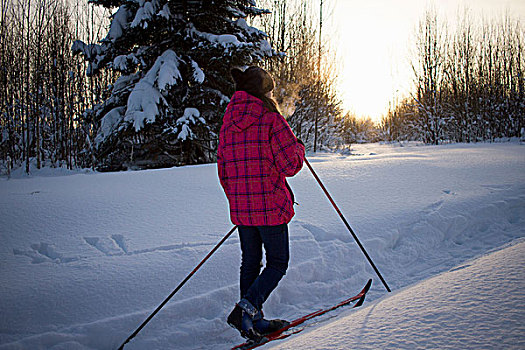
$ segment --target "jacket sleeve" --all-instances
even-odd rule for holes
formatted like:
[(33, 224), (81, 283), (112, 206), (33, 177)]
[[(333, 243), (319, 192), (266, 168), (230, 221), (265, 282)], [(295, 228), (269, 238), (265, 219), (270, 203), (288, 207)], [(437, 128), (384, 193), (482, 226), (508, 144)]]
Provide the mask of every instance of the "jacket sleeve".
[(298, 141), (284, 117), (277, 113), (276, 112), (270, 137), (270, 143), (271, 149), (277, 169), (281, 174), (288, 177), (293, 176), (302, 168), (305, 156), (305, 147), (301, 144)]

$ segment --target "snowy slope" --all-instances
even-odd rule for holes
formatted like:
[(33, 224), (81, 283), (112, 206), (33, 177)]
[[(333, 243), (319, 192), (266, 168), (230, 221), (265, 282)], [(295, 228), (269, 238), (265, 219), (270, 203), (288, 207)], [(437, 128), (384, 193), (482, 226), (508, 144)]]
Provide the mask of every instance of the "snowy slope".
[(295, 349), (476, 349), (525, 349), (525, 240), (519, 239), (515, 244), (472, 261), (381, 299), (345, 317), (340, 317), (335, 321), (306, 334), (298, 336), (272, 348), (276, 350)]
[[(215, 164), (149, 171), (59, 176), (49, 176), (49, 169), (31, 178), (0, 179), (0, 349), (115, 349), (186, 276), (231, 227), (226, 200), (218, 183)], [(525, 235), (525, 146), (514, 143), (494, 144), (401, 147), (375, 144), (359, 146), (352, 155), (317, 154), (309, 159), (394, 291), (447, 270), (463, 262)], [(290, 225), (291, 260), (289, 272), (265, 306), (266, 315), (290, 318), (332, 303), (360, 288), (374, 273), (306, 168), (290, 181), (300, 205), (296, 207), (297, 214)], [(234, 235), (125, 349), (194, 349), (227, 348), (241, 340), (237, 333), (226, 325), (224, 319), (238, 298), (239, 245)], [(383, 297), (384, 290), (376, 279), (368, 301)]]

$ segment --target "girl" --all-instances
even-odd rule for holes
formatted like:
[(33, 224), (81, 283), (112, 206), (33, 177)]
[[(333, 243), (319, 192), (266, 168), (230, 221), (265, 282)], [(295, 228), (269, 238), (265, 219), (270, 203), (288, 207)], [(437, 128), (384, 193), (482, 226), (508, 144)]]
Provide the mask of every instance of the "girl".
[[(289, 256), (288, 224), (293, 216), (293, 195), (284, 178), (297, 174), (302, 167), (305, 155), (305, 145), (296, 138), (286, 121), (279, 111), (278, 106), (272, 95), (274, 81), (268, 72), (258, 67), (250, 67), (244, 71), (234, 68), (231, 73), (235, 83), (236, 91), (232, 97), (224, 116), (220, 134), (217, 158), (219, 179), (229, 201), (231, 221), (238, 226), (242, 255), (240, 274), (240, 300), (228, 317), (227, 323), (239, 330), (243, 337), (258, 341), (262, 336), (285, 326), (288, 322), (280, 320), (267, 320), (263, 318), (262, 306), (287, 271)], [(266, 255), (266, 266), (261, 274), (262, 251), (263, 245)]]

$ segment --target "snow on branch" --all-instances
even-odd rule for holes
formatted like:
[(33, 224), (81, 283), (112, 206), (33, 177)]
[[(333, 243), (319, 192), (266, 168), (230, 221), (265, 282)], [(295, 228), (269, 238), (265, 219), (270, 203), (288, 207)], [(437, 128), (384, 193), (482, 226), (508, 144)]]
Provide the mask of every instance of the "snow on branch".
[(265, 37), (267, 37), (266, 33), (254, 27), (248, 25), (245, 19), (244, 18), (240, 18), (233, 22), (237, 25), (237, 26), (245, 31), (251, 35), (257, 35)]
[(110, 41), (114, 42), (122, 36), (129, 26), (129, 20), (132, 14), (126, 5), (122, 5), (113, 16), (111, 24), (106, 40), (110, 40)]
[(147, 79), (153, 84), (155, 80), (157, 82), (157, 86), (161, 92), (165, 91), (170, 87), (176, 84), (177, 80), (178, 81), (183, 79), (179, 70), (179, 62), (181, 61), (174, 51), (170, 50), (166, 50), (160, 57), (158, 57), (154, 65), (148, 72), (145, 77)]
[(162, 9), (158, 14), (159, 16), (164, 18), (166, 19), (170, 19), (171, 15), (172, 17), (168, 4), (165, 4)]
[(113, 69), (123, 72), (126, 72), (130, 67), (130, 63), (132, 67), (134, 67), (140, 62), (134, 53), (130, 53), (132, 54), (124, 55), (120, 55), (114, 58), (112, 65)]
[(194, 108), (186, 108), (182, 117), (179, 118), (176, 123), (177, 126), (180, 131), (178, 135), (178, 139), (183, 140), (189, 139), (193, 139), (194, 135), (190, 127), (191, 125), (202, 124), (206, 124), (205, 118), (200, 117), (200, 113), (198, 109)]
[(196, 62), (192, 60), (191, 64), (193, 69), (193, 78), (197, 83), (201, 84), (203, 83), (205, 79), (205, 75), (201, 68), (198, 66), (197, 62)]
[(149, 20), (153, 19), (153, 15), (157, 12), (159, 5), (157, 0), (152, 0), (154, 1), (149, 1), (142, 4), (137, 11), (134, 19), (131, 24), (131, 27), (134, 28), (140, 25), (143, 28), (147, 28)]
[(178, 70), (180, 59), (172, 50), (166, 50), (156, 61), (152, 67), (147, 73), (135, 86), (128, 99), (125, 120), (132, 123), (138, 132), (144, 125), (144, 119), (148, 122), (154, 122), (159, 113), (159, 104), (163, 104), (168, 105), (162, 93), (166, 91), (172, 86), (182, 79), (179, 69)]
[(114, 108), (104, 116), (101, 120), (101, 124), (100, 129), (95, 140), (95, 142), (97, 145), (105, 139), (112, 134), (116, 127), (120, 124), (125, 108), (124, 106)]
[(86, 72), (87, 76), (91, 76), (100, 68), (99, 65), (104, 57), (104, 49), (101, 45), (97, 44), (86, 44), (80, 40), (76, 40), (73, 44), (71, 49), (74, 55), (82, 53), (85, 58), (89, 63), (88, 67)]
[[(237, 48), (239, 49), (247, 47), (254, 48), (257, 55), (261, 57), (270, 56), (274, 55), (270, 43), (265, 39), (266, 35), (262, 36), (265, 37), (257, 43), (249, 42), (244, 41), (244, 36), (240, 33), (236, 35), (232, 34), (224, 34), (218, 35), (197, 30), (192, 24), (188, 30), (189, 36), (199, 38), (210, 43), (215, 46), (221, 46), (227, 49), (232, 48)], [(240, 28), (246, 30), (243, 26), (243, 22), (237, 22), (237, 24)], [(256, 34), (256, 30), (254, 27), (254, 31), (250, 31), (250, 35)]]
[(210, 33), (202, 32), (198, 30), (191, 24), (188, 31), (190, 36), (204, 39), (209, 42), (213, 44), (218, 44), (224, 47), (233, 46), (244, 46), (250, 44), (246, 43), (240, 42), (236, 36), (232, 34), (225, 34), (217, 35)]
[(146, 80), (144, 78), (136, 84), (128, 99), (126, 115), (125, 116), (125, 121), (133, 123), (134, 127), (137, 132), (143, 128), (145, 120), (150, 123), (155, 121), (156, 117), (159, 113), (158, 105), (162, 100), (165, 104), (166, 102), (164, 98), (157, 89)]

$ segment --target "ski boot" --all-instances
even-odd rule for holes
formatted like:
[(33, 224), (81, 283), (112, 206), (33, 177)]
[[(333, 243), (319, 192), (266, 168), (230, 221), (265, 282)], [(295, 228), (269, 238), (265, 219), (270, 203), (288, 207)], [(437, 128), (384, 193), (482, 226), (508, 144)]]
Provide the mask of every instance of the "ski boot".
[(250, 302), (243, 298), (235, 307), (228, 317), (227, 321), (230, 326), (238, 330), (243, 337), (254, 340), (260, 340), (265, 335), (269, 334), (287, 326), (289, 322), (277, 319), (273, 320), (267, 320), (263, 318), (263, 313), (255, 308)]

